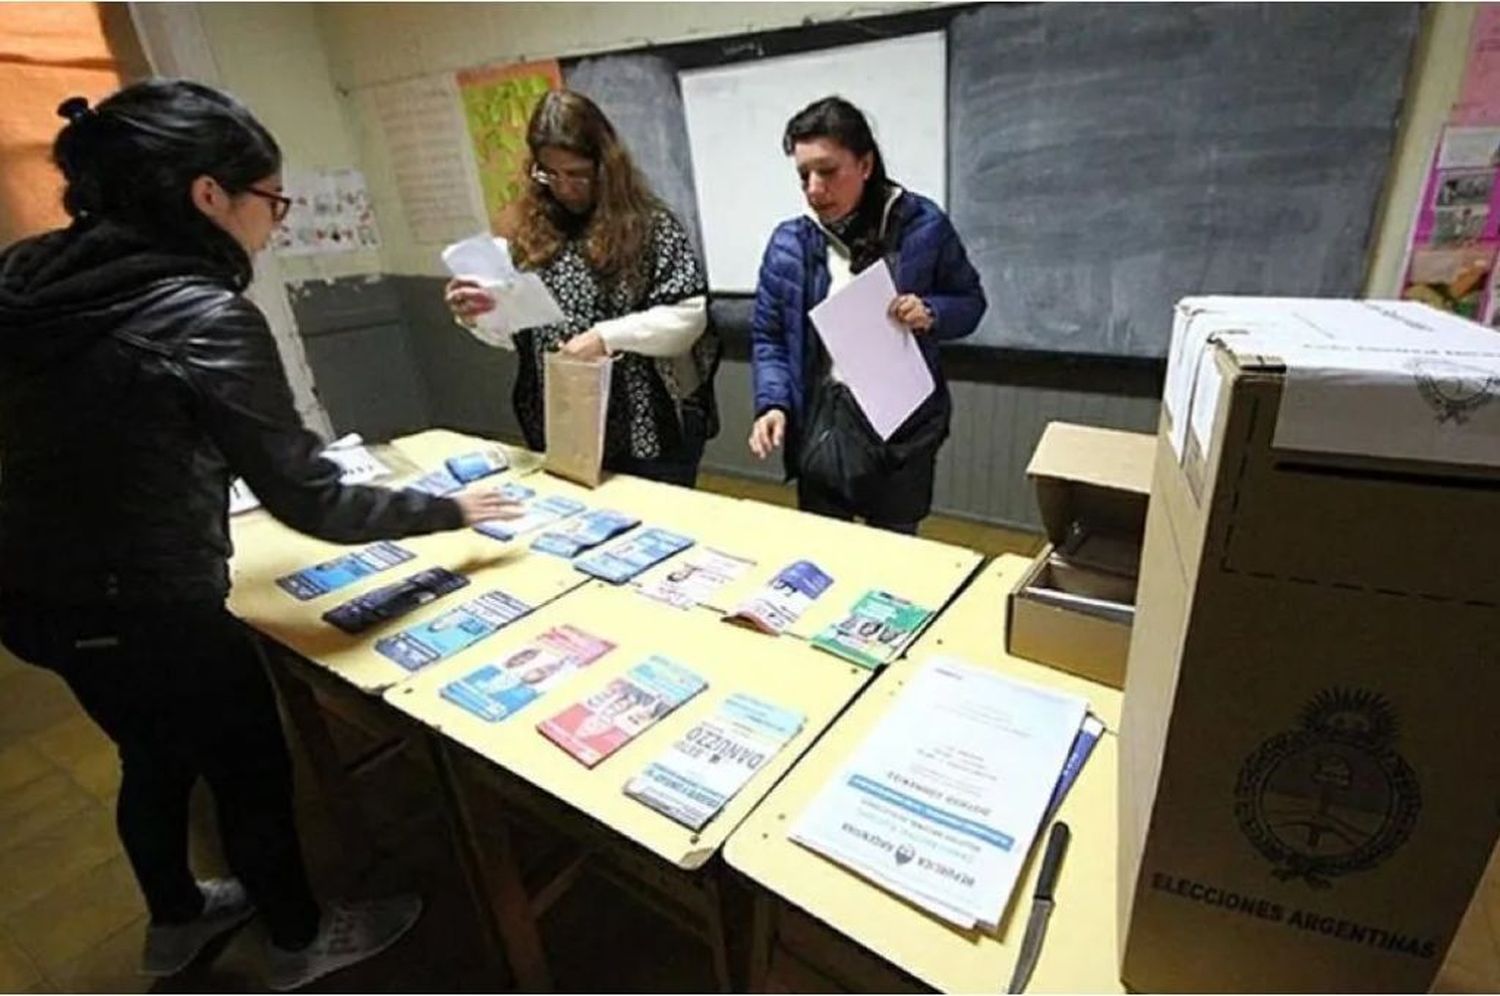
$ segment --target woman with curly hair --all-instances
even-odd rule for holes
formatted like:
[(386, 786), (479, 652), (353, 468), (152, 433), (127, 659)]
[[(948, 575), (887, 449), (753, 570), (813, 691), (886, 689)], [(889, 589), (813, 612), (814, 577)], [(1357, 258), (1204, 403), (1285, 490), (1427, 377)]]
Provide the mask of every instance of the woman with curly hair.
[[(545, 355), (554, 351), (583, 360), (615, 356), (605, 437), (605, 465), (607, 469), (692, 487), (705, 442), (718, 431), (712, 381), (719, 355), (718, 339), (707, 329), (706, 281), (682, 223), (652, 192), (606, 117), (590, 99), (574, 91), (549, 91), (538, 104), (528, 124), (527, 190), (502, 223), (517, 268), (538, 273), (567, 316), (563, 323), (523, 330), (514, 337), (520, 361), (512, 400), (528, 447), (545, 450), (544, 399)], [(494, 297), (471, 280), (455, 279), (447, 285), (445, 300), (460, 322), (466, 324), (497, 306)]]

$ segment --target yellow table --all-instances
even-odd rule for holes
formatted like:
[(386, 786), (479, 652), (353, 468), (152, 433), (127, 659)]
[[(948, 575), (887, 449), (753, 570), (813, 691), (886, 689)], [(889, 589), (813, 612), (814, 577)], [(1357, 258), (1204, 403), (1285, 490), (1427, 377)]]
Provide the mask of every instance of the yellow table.
[[(961, 588), (984, 558), (973, 550), (834, 520), (756, 501), (741, 500), (737, 511), (727, 512), (699, 542), (705, 545), (755, 562), (743, 577), (721, 589), (707, 607), (720, 613), (729, 611), (767, 584), (781, 569), (798, 560), (810, 560), (833, 578), (833, 583), (789, 630), (789, 634), (808, 640), (825, 628), (842, 620), (862, 595), (873, 589), (882, 589), (936, 612)], [(673, 568), (670, 561), (641, 576), (642, 582)]]
[[(1007, 675), (1085, 695), (1101, 718), (1118, 717), (1120, 692), (1009, 657), (1003, 653), (1004, 594), (1029, 564), (1026, 559), (1007, 555), (992, 563), (914, 648), (909, 656), (887, 668), (728, 840), (726, 861), (763, 890), (757, 913), (757, 949), (752, 958), (752, 979), (762, 982), (773, 959), (811, 966), (824, 978), (850, 986), (902, 987), (898, 974), (883, 982), (855, 981), (839, 968), (851, 960), (839, 947), (876, 954), (888, 965), (938, 990), (968, 992), (1001, 991), (1009, 982), (1026, 924), (1039, 863), (1033, 854), (996, 938), (959, 932), (787, 838), (786, 830), (885, 714), (907, 675), (932, 653), (960, 653), (970, 662)], [(1112, 733), (1102, 737), (1058, 815), (1074, 833), (1056, 889), (1057, 905), (1029, 991), (1119, 992), (1115, 895), (1117, 743)], [(800, 910), (819, 921), (810, 927)]]
[[(779, 640), (718, 622), (706, 614), (678, 610), (631, 592), (592, 581), (588, 586), (514, 624), (493, 637), (385, 692), (386, 702), (430, 728), (582, 811), (676, 867), (692, 871), (707, 861), (757, 801), (861, 688), (870, 673), (797, 641)], [(692, 831), (623, 794), (624, 783), (733, 692), (743, 692), (805, 714), (804, 729), (700, 832)], [(607, 685), (650, 654), (661, 654), (695, 671), (708, 682), (706, 689), (590, 770), (537, 731), (535, 725)], [(564, 623), (616, 644), (616, 648), (591, 665), (572, 674), (517, 715), (497, 723), (488, 722), (440, 697), (441, 686), (525, 644), (547, 629)]]
[[(324, 542), (288, 529), (261, 509), (232, 517), (231, 525), (235, 554), (230, 566), (233, 584), (228, 608), (260, 637), (258, 644), (311, 763), (312, 773), (340, 831), (345, 876), (357, 878), (373, 859), (366, 820), (350, 778), (392, 756), (405, 742), (377, 693), (408, 676), (403, 669), (373, 651), (376, 637), (442, 612), (475, 595), (498, 587), (533, 605), (542, 605), (587, 580), (562, 560), (501, 545), (468, 529), (399, 540), (416, 558), (304, 603), (277, 588), (274, 579), (358, 548)], [(471, 575), (471, 584), (419, 611), (358, 636), (348, 636), (320, 619), (324, 611), (360, 593), (438, 564)], [(377, 456), (394, 449), (398, 475), (377, 484), (396, 487), (440, 466), (445, 458), (494, 443), (445, 430), (430, 430), (375, 448)], [(329, 712), (371, 733), (381, 746), (348, 764), (340, 755), (328, 723)], [(527, 451), (505, 446), (513, 467), (495, 480), (514, 480), (534, 472), (540, 461)]]
[[(469, 843), (465, 863), (524, 989), (546, 989), (551, 982), (536, 922), (563, 885), (528, 886), (508, 831), (499, 825), (513, 811), (552, 812), (551, 826), (583, 849), (583, 857), (598, 851), (630, 879), (671, 900), (662, 909), (709, 944), (721, 985), (729, 986), (728, 942), (717, 875), (705, 867), (735, 827), (857, 693), (871, 674), (791, 638), (778, 640), (721, 623), (704, 611), (683, 611), (649, 600), (630, 590), (594, 582), (507, 628), (498, 638), (430, 668), (386, 692), (386, 702), (428, 728), (448, 755), (442, 760), (451, 805), (458, 811)], [(625, 783), (734, 692), (750, 694), (804, 714), (805, 726), (701, 831), (693, 831), (624, 794)], [(704, 690), (590, 770), (537, 731), (536, 725), (600, 689), (652, 654), (661, 654), (691, 668), (708, 682)], [(441, 686), (565, 623), (615, 644), (615, 649), (565, 679), (519, 713), (498, 723), (486, 721), (440, 697)], [(505, 806), (478, 816), (484, 787), (494, 787), (504, 796)], [(543, 795), (540, 807), (509, 781)], [(455, 744), (472, 755), (453, 754)]]
[[(529, 551), (529, 536), (504, 544), (467, 528), (395, 541), (416, 555), (414, 559), (308, 601), (299, 601), (275, 585), (275, 579), (359, 548), (322, 541), (291, 530), (261, 510), (232, 520), (235, 555), (231, 565), (233, 587), (228, 606), (238, 618), (311, 664), (330, 673), (370, 695), (411, 677), (403, 668), (374, 651), (374, 640), (444, 613), (478, 595), (498, 588), (536, 608), (579, 586), (588, 579), (562, 558)], [(386, 585), (431, 566), (443, 566), (469, 577), (470, 584), (412, 613), (357, 635), (346, 634), (321, 619), (323, 612), (366, 591)], [(494, 443), (442, 430), (432, 430), (391, 443), (424, 472), (436, 468), (447, 457)], [(520, 478), (539, 491), (562, 493), (573, 486), (526, 474), (528, 452), (505, 447), (518, 468), (472, 484), (473, 489)]]

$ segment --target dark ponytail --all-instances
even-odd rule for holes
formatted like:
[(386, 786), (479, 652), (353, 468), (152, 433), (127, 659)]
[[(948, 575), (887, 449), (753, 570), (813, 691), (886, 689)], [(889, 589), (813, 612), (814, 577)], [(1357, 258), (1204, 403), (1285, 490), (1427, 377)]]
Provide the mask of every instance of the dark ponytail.
[(52, 158), (66, 180), (62, 204), (69, 215), (84, 223), (109, 221), (131, 228), (174, 250), (205, 255), (225, 265), (241, 289), (251, 280), (251, 260), (238, 243), (194, 206), (189, 188), (197, 176), (210, 175), (230, 194), (238, 194), (280, 169), (282, 153), (271, 135), (237, 99), (210, 87), (183, 80), (154, 79), (127, 86), (91, 109), (84, 98), (72, 97), (60, 104), (56, 112), (68, 121), (55, 139)]
[(866, 117), (856, 106), (841, 97), (829, 96), (812, 103), (793, 116), (787, 124), (782, 141), (784, 154), (791, 155), (797, 142), (823, 138), (831, 139), (858, 157), (873, 154), (873, 167), (849, 227), (849, 245), (852, 255), (852, 270), (857, 273), (876, 262), (890, 250), (881, 227), (890, 183), (882, 155)]

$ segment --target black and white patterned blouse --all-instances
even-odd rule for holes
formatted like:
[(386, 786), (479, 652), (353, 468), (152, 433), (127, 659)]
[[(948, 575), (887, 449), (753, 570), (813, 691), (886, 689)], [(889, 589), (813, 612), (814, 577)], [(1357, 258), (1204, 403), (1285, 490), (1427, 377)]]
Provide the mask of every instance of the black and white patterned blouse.
[[(573, 336), (587, 332), (598, 323), (661, 305), (669, 305), (706, 294), (706, 282), (696, 254), (680, 222), (669, 210), (654, 210), (641, 284), (634, 294), (617, 281), (604, 281), (590, 266), (583, 252), (583, 234), (570, 239), (550, 263), (536, 271), (566, 314), (566, 323), (540, 327), (516, 335), (520, 364), (514, 398), (516, 410), (528, 447), (545, 450), (544, 387), (545, 356)], [(704, 388), (685, 400), (674, 399), (655, 359), (624, 351), (615, 355), (606, 425), (605, 461), (629, 456), (641, 460), (675, 459), (683, 446), (683, 419), (714, 420), (710, 370), (704, 371)], [(708, 359), (707, 332), (694, 347), (695, 358)]]

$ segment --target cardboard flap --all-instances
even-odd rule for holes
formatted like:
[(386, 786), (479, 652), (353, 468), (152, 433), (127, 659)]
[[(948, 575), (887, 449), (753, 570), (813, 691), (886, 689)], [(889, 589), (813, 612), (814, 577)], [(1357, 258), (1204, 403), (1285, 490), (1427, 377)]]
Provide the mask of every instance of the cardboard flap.
[(1155, 436), (1059, 422), (1047, 425), (1026, 472), (1035, 484), (1042, 518), (1050, 540), (1064, 550), (1075, 548), (1083, 537), (1105, 533), (1139, 539), (1144, 529), (1155, 450)]

